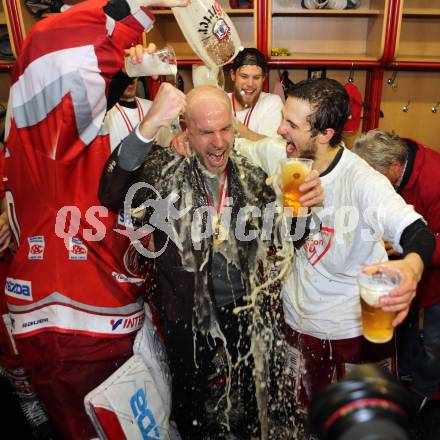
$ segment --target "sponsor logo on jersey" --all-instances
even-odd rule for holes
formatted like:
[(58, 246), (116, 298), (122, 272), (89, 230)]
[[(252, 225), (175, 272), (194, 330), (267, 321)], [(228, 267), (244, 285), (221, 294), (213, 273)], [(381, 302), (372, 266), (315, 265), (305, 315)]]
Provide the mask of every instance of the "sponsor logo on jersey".
[(137, 425), (141, 433), (143, 440), (160, 440), (160, 433), (153, 413), (148, 404), (147, 397), (143, 389), (138, 389), (135, 393), (130, 399), (130, 403), (133, 414), (136, 420)]
[(112, 275), (118, 282), (123, 283), (130, 283), (134, 284), (138, 286), (142, 285), (144, 283), (144, 279), (141, 278), (129, 277), (124, 274), (115, 272), (113, 270)]
[(125, 329), (136, 328), (141, 326), (145, 318), (143, 312), (142, 314), (128, 318), (124, 318), (112, 319), (109, 322), (111, 326), (111, 328), (113, 332), (117, 330), (120, 326), (120, 330)]
[(112, 327), (112, 331), (114, 331), (122, 324), (123, 320), (121, 319), (116, 320), (116, 321), (112, 319), (110, 322), (110, 323)]
[(78, 238), (74, 237), (70, 237), (69, 240), (69, 259), (72, 260), (86, 260), (87, 258), (87, 248), (82, 241)]
[(135, 227), (133, 225), (132, 218), (130, 214), (125, 212), (124, 209), (121, 209), (118, 214), (118, 223), (119, 225), (131, 228)]
[(41, 319), (25, 322), (22, 323), (22, 328), (27, 328), (39, 325), (40, 324), (46, 323), (50, 320), (47, 318), (41, 318)]
[(30, 260), (42, 260), (44, 256), (45, 245), (45, 241), (44, 236), (34, 236), (32, 237), (28, 237), (28, 243), (29, 247), (28, 258)]
[(307, 258), (313, 267), (322, 259), (329, 250), (333, 242), (335, 231), (333, 228), (329, 228), (323, 226), (320, 232), (309, 237), (305, 242), (304, 247), (307, 253)]
[(11, 278), (7, 277), (5, 285), (5, 293), (10, 296), (20, 299), (28, 301), (33, 301), (32, 292), (32, 283), (29, 281)]

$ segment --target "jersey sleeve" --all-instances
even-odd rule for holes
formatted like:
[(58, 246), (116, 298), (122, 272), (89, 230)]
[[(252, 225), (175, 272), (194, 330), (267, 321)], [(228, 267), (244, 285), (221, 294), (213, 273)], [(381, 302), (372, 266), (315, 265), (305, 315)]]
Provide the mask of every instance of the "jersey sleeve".
[(36, 24), (26, 39), (14, 70), (11, 91), (13, 122), (19, 132), (19, 136), (24, 146), (28, 146), (55, 160), (70, 161), (76, 159), (93, 140), (102, 133), (102, 125), (106, 109), (108, 86), (113, 76), (122, 69), (124, 49), (139, 41), (142, 31), (151, 27), (153, 20), (146, 9), (140, 7), (136, 2), (121, 0), (120, 4), (125, 6), (126, 16), (118, 15), (116, 19), (106, 14), (104, 10), (106, 2), (102, 0), (91, 0), (74, 6), (66, 12), (54, 15)]
[(255, 142), (244, 138), (239, 138), (235, 140), (234, 148), (238, 153), (244, 156), (257, 166), (264, 170), (267, 175), (271, 176), (276, 173), (278, 166), (280, 160), (287, 158), (286, 149), (286, 143), (282, 139), (273, 137), (268, 137)]

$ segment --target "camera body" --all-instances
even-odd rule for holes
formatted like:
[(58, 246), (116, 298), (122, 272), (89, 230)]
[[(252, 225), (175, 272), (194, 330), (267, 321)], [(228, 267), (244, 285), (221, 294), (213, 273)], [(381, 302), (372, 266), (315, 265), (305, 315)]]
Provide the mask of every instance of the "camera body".
[(364, 364), (356, 367), (339, 382), (331, 385), (317, 394), (311, 403), (309, 411), (309, 432), (320, 440), (409, 440), (409, 430), (411, 419), (416, 411), (416, 404), (410, 391), (396, 381), (388, 372), (373, 364)]

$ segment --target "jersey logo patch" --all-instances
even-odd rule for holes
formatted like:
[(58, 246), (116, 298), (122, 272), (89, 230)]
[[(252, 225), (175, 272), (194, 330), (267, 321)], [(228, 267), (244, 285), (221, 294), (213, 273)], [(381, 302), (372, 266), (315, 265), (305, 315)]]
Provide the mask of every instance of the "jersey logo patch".
[(69, 240), (69, 259), (72, 260), (87, 260), (87, 248), (82, 241), (78, 238), (74, 237), (70, 237)]
[(44, 236), (35, 236), (31, 237), (28, 237), (28, 243), (29, 247), (28, 258), (30, 260), (42, 260), (44, 257), (45, 243)]
[(304, 245), (307, 254), (307, 258), (311, 265), (314, 266), (322, 259), (329, 250), (333, 242), (335, 231), (333, 228), (329, 228), (323, 226), (318, 234), (312, 236), (307, 239)]
[(11, 278), (7, 277), (5, 284), (5, 293), (9, 296), (28, 301), (33, 301), (32, 292), (32, 284), (30, 281)]

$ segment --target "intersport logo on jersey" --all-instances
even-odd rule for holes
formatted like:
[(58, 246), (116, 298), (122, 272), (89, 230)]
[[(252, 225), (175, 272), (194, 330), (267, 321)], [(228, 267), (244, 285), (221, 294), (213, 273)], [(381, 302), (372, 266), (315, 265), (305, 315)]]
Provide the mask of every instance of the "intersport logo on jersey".
[[(245, 242), (257, 239), (264, 241), (271, 241), (275, 228), (282, 241), (299, 241), (306, 232), (316, 233), (321, 231), (322, 221), (325, 217), (332, 219), (333, 229), (333, 242), (342, 243), (362, 224), (360, 236), (363, 241), (377, 241), (383, 238), (383, 229), (376, 219), (380, 217), (380, 208), (370, 207), (362, 212), (353, 206), (345, 206), (334, 209), (330, 207), (312, 209), (311, 214), (307, 216), (306, 207), (299, 218), (293, 218), (291, 208), (284, 208), (275, 202), (269, 203), (262, 210), (259, 206), (247, 205), (241, 207), (232, 226), (233, 199), (227, 196), (220, 215), (213, 206), (205, 205), (195, 209), (190, 205), (180, 210), (175, 207), (181, 196), (172, 192), (164, 199), (152, 185), (141, 182), (131, 186), (125, 198), (123, 211), (119, 212), (113, 231), (127, 237), (139, 253), (147, 258), (156, 258), (164, 252), (170, 241), (182, 252), (184, 240), (191, 238), (193, 249), (201, 250), (203, 240), (212, 239), (216, 245), (233, 238)], [(87, 242), (103, 241), (107, 232), (105, 224), (99, 219), (109, 217), (109, 210), (103, 206), (92, 206), (84, 213), (84, 217), (77, 206), (66, 206), (58, 210), (55, 227), (55, 234), (63, 240), (70, 253), (70, 259), (87, 259)], [(150, 249), (144, 246), (143, 239), (156, 230), (162, 231), (167, 238), (161, 249)], [(144, 201), (141, 206), (131, 209), (135, 194), (141, 189), (145, 189), (156, 197)], [(174, 225), (189, 224), (190, 237), (181, 237)], [(134, 228), (128, 218), (142, 218), (143, 227)], [(259, 219), (259, 230), (248, 229), (250, 219)], [(77, 237), (80, 225), (89, 224), (90, 228), (81, 228), (81, 238)], [(75, 252), (71, 244), (76, 244), (79, 252)]]

